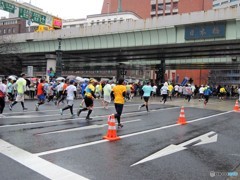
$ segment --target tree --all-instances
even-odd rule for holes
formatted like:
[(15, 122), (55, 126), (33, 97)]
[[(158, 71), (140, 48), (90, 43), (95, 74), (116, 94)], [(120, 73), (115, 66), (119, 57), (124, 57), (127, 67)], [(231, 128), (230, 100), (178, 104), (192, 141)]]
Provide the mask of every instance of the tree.
[(0, 36), (0, 65), (1, 63), (0, 69), (0, 73), (1, 75), (5, 75), (20, 74), (22, 70), (22, 63), (20, 59), (17, 54), (20, 50), (13, 42), (10, 36)]

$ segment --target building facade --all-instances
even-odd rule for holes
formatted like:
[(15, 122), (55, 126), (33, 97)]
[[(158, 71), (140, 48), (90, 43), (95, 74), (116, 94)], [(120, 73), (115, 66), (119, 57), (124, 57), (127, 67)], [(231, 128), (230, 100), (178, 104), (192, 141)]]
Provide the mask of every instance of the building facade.
[[(145, 19), (153, 17), (164, 16), (179, 14), (192, 12), (199, 11), (205, 11), (213, 8), (213, 0), (141, 0), (141, 3), (139, 3), (139, 0), (122, 0), (122, 11), (131, 11), (135, 13), (141, 17), (141, 18)], [(109, 13), (118, 12), (118, 0), (104, 0), (102, 8), (102, 13)]]
[(92, 15), (88, 15), (86, 19), (76, 19), (64, 20), (63, 23), (63, 28), (74, 28), (78, 27), (91, 26), (103, 24), (119, 22), (137, 20), (142, 19), (138, 15), (132, 12), (121, 12), (119, 13), (100, 14)]
[[(150, 0), (122, 0), (122, 11), (125, 12), (133, 12), (135, 13), (143, 19), (146, 19), (151, 17), (150, 14), (151, 9), (150, 4)], [(102, 8), (102, 12), (100, 13), (104, 14), (113, 13), (117, 13), (118, 11), (118, 0), (104, 0)]]
[(235, 7), (240, 6), (240, 0), (213, 0), (213, 9), (216, 9), (230, 7)]
[(20, 18), (3, 18), (1, 19), (0, 20), (0, 36), (3, 35), (8, 35), (12, 34), (25, 33), (26, 31), (26, 20), (24, 20)]

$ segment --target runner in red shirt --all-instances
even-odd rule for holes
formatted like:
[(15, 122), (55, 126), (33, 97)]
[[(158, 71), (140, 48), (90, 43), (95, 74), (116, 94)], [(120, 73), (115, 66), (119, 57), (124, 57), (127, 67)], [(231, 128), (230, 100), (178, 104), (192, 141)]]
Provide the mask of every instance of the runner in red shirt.
[(43, 104), (44, 104), (45, 100), (45, 93), (44, 88), (45, 80), (43, 79), (41, 79), (40, 82), (37, 87), (37, 91), (38, 103), (34, 106), (36, 106), (35, 110), (38, 111), (39, 110), (39, 106)]

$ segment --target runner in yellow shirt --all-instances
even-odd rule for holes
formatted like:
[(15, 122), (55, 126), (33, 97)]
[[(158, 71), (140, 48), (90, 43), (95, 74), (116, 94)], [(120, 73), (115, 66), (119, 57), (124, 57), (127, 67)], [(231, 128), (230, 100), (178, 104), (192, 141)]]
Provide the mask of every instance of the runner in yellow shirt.
[(123, 109), (123, 107), (125, 102), (124, 98), (125, 100), (126, 90), (126, 86), (122, 85), (124, 84), (124, 79), (120, 78), (118, 81), (118, 83), (112, 90), (111, 94), (114, 98), (114, 103), (116, 112), (115, 117), (117, 119), (118, 123), (118, 128), (122, 128), (124, 126), (122, 125), (120, 120)]
[(172, 99), (173, 88), (172, 84), (169, 84), (168, 87), (168, 95), (170, 99), (171, 101)]

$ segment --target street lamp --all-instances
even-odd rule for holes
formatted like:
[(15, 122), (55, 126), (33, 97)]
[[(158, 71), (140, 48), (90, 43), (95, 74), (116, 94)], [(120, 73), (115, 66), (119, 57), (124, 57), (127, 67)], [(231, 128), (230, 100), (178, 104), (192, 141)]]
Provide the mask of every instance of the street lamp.
[(56, 66), (56, 76), (58, 77), (62, 76), (62, 54), (61, 45), (62, 39), (60, 38), (56, 39), (58, 40), (58, 50), (56, 50), (56, 54), (57, 58), (56, 61), (57, 59)]

